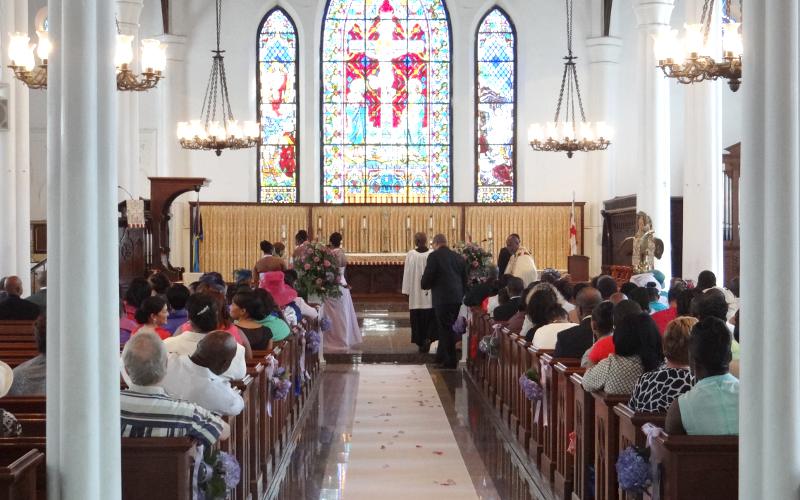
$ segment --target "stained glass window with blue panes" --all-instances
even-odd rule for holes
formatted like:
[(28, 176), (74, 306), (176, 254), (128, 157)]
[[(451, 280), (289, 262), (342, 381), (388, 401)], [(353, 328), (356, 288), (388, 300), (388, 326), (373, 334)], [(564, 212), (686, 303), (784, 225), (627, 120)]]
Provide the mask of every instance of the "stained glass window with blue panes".
[(443, 0), (329, 0), (323, 29), (321, 73), (322, 77), (321, 115), (322, 127), (322, 198), (325, 203), (442, 203), (451, 201), (451, 111), (450, 107), (451, 53), (448, 16)]
[(258, 115), (260, 120), (262, 143), (259, 147), (258, 158), (259, 184), (259, 201), (266, 203), (293, 203), (298, 201), (297, 124), (297, 33), (294, 25), (287, 13), (279, 7), (269, 12), (262, 21), (259, 31), (258, 48)]
[(516, 156), (515, 151), (516, 112), (515, 107), (516, 64), (515, 55), (515, 31), (507, 15), (500, 8), (493, 8), (483, 19), (479, 26), (476, 41), (477, 72), (476, 83), (476, 202), (509, 203), (515, 201)]

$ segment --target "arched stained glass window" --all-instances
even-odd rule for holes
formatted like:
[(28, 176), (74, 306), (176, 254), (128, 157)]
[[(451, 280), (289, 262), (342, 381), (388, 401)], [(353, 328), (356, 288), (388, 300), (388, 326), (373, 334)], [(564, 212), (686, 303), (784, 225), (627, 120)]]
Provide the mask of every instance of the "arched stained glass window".
[(443, 0), (329, 0), (323, 27), (321, 50), (322, 198), (325, 203), (437, 203), (451, 201), (451, 111), (450, 106), (451, 58), (448, 14)]
[(514, 27), (507, 15), (499, 8), (493, 8), (484, 17), (479, 25), (476, 42), (476, 201), (498, 203), (515, 202), (516, 168), (516, 150), (515, 146), (516, 126), (516, 39)]
[(297, 33), (294, 23), (283, 9), (275, 8), (266, 14), (259, 27), (257, 59), (258, 105), (257, 115), (260, 119), (262, 142), (258, 149), (259, 202), (267, 203), (294, 203), (298, 201), (298, 136), (297, 66), (298, 62), (298, 44)]

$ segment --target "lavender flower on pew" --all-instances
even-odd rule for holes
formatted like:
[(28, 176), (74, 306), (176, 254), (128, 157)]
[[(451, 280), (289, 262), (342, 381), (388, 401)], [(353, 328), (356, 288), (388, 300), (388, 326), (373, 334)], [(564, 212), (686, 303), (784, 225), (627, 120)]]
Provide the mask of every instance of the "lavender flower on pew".
[(652, 481), (651, 470), (649, 462), (649, 450), (629, 446), (622, 452), (621, 452), (616, 463), (616, 468), (618, 479), (618, 483), (623, 490), (630, 493), (643, 493)]
[(281, 400), (286, 399), (292, 387), (292, 381), (290, 376), (283, 366), (277, 369), (275, 376), (273, 376), (271, 382), (273, 386), (272, 397), (273, 400)]
[(482, 338), (479, 343), (479, 350), (486, 355), (493, 358), (497, 358), (499, 356), (500, 344), (500, 339), (493, 335), (487, 335)]
[(318, 354), (321, 342), (321, 337), (319, 332), (315, 330), (309, 330), (306, 334), (306, 348), (309, 353), (314, 354)]
[(519, 378), (519, 384), (527, 399), (531, 401), (538, 401), (543, 399), (543, 389), (539, 382), (539, 374), (530, 368), (528, 371)]
[(201, 483), (197, 495), (198, 500), (222, 500), (226, 498), (229, 491), (235, 488), (239, 483), (241, 479), (241, 471), (240, 466), (235, 457), (229, 454), (218, 450), (211, 449), (204, 452), (203, 463), (200, 467), (198, 481)]

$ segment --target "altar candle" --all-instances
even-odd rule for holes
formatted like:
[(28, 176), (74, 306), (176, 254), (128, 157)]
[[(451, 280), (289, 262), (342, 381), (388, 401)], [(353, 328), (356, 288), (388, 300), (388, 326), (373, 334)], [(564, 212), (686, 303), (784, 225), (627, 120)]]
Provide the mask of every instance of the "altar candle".
[(321, 232), (322, 228), (322, 217), (320, 216), (318, 216), (318, 221), (317, 227), (319, 232)]
[(407, 216), (406, 219), (406, 229), (410, 229), (411, 225), (410, 216)]
[(492, 238), (493, 240), (492, 226), (490, 223), (488, 226), (487, 234), (487, 238), (491, 240)]
[(281, 237), (282, 239), (286, 239), (286, 225), (284, 224), (285, 225), (281, 225)]
[(344, 229), (344, 217), (342, 216), (340, 216), (340, 229)]
[(429, 217), (429, 229), (432, 230), (433, 228), (433, 219), (432, 215), (430, 216)]
[(366, 216), (363, 216), (362, 219), (362, 229), (366, 230), (367, 228), (367, 220)]
[(451, 229), (455, 230), (456, 228), (456, 217), (455, 215), (451, 215)]

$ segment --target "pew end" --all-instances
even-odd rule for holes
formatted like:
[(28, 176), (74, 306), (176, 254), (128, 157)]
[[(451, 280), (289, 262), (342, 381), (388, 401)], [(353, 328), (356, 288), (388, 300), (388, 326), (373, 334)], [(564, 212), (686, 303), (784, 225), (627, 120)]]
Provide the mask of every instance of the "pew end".
[(0, 500), (35, 500), (39, 498), (45, 498), (37, 490), (37, 474), (39, 470), (44, 468), (44, 454), (37, 449), (23, 450), (16, 450), (16, 452), (4, 453), (0, 448)]

